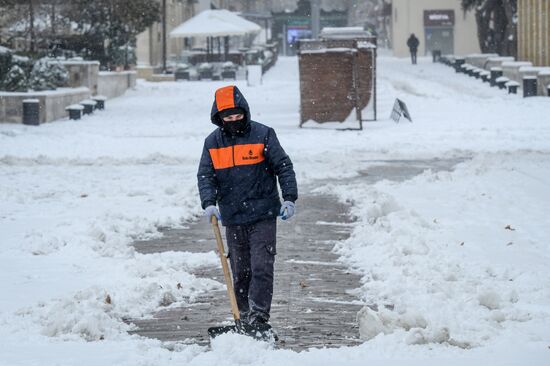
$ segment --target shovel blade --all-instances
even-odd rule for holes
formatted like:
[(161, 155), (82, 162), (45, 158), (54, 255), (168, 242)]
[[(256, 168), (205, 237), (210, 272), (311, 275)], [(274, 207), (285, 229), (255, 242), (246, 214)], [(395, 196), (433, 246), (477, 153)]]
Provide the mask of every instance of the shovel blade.
[(234, 325), (230, 326), (221, 326), (208, 328), (208, 333), (211, 338), (214, 338), (220, 335), (230, 333), (240, 333), (238, 332), (237, 331), (237, 327)]
[(240, 326), (234, 325), (228, 326), (224, 326), (212, 327), (208, 329), (208, 333), (211, 338), (214, 338), (220, 335), (230, 333), (240, 334), (248, 336), (253, 338), (257, 340), (265, 341), (278, 340), (278, 338), (269, 325), (266, 325), (261, 328), (258, 328), (248, 324), (249, 323), (241, 323)]

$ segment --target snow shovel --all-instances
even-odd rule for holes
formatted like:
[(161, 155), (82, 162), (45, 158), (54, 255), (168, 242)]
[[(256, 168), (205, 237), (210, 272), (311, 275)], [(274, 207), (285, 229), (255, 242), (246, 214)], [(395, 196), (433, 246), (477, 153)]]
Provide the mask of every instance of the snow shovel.
[(266, 341), (277, 338), (272, 331), (270, 326), (267, 324), (261, 328), (255, 327), (245, 322), (241, 321), (238, 307), (234, 291), (232, 277), (230, 271), (227, 257), (225, 253), (223, 241), (216, 216), (212, 215), (211, 218), (211, 222), (214, 232), (216, 238), (217, 246), (225, 279), (226, 285), (231, 307), (231, 311), (236, 325), (212, 327), (207, 330), (211, 338), (214, 338), (219, 335), (229, 333), (235, 333), (250, 336), (256, 339)]

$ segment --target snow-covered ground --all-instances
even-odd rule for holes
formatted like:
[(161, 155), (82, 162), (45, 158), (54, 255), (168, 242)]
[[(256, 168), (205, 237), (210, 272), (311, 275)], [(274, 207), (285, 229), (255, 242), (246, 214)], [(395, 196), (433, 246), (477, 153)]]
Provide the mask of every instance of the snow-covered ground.
[[(353, 212), (358, 218), (351, 239), (337, 245), (341, 260), (362, 273), (364, 283), (358, 295), (368, 304), (394, 304), (395, 310), (360, 311), (360, 331), (366, 342), (358, 347), (297, 352), (271, 349), (268, 345), (233, 335), (217, 338), (210, 349), (197, 346), (170, 345), (128, 334), (122, 316), (147, 316), (161, 307), (181, 305), (200, 293), (222, 286), (217, 282), (193, 277), (194, 268), (218, 264), (214, 253), (198, 254), (183, 252), (141, 256), (127, 245), (135, 238), (155, 237), (158, 226), (177, 226), (201, 214), (195, 176), (204, 137), (214, 128), (208, 119), (214, 91), (222, 82), (139, 83), (137, 89), (107, 103), (107, 110), (76, 122), (67, 120), (35, 127), (0, 123), (0, 365), (164, 365), (177, 364), (352, 365), (375, 364), (394, 365), (487, 364), (548, 365), (550, 361), (550, 133), (549, 99), (512, 97), (423, 58), (415, 68), (406, 61), (382, 56), (379, 60), (379, 122), (367, 124), (363, 132), (296, 128), (300, 119), (297, 58), (282, 58), (260, 87), (250, 88), (243, 82), (236, 83), (250, 102), (253, 118), (274, 127), (292, 159), (301, 185), (318, 179), (355, 177), (381, 159), (465, 158), (452, 172), (427, 172), (401, 184), (384, 180), (369, 186), (356, 179), (320, 187), (354, 203)], [(407, 102), (414, 122), (393, 123), (388, 118), (395, 96)]]

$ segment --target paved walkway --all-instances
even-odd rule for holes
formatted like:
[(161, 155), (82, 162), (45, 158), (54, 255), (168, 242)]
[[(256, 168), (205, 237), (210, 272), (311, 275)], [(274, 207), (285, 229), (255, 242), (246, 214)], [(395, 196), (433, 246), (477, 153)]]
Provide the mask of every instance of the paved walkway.
[[(314, 347), (340, 347), (360, 343), (355, 313), (364, 305), (350, 291), (361, 286), (360, 276), (352, 272), (339, 262), (337, 256), (332, 252), (335, 242), (349, 237), (352, 227), (348, 206), (339, 202), (334, 196), (311, 193), (311, 187), (301, 187), (301, 194), (298, 204), (298, 214), (289, 222), (279, 222), (274, 293), (271, 317), (271, 323), (279, 334), (281, 347), (299, 350)], [(208, 344), (207, 328), (231, 320), (230, 307), (225, 290), (205, 294), (192, 303), (182, 307), (158, 312), (152, 319), (128, 319), (138, 327), (137, 334), (167, 341), (182, 341), (188, 343)], [(135, 248), (142, 253), (184, 250), (194, 252), (206, 252), (215, 249), (215, 241), (210, 224), (206, 220), (190, 223), (187, 229), (165, 230), (162, 239), (134, 242)], [(362, 172), (358, 179), (367, 184), (383, 179), (404, 180), (412, 177), (429, 168), (434, 170), (449, 169), (461, 160), (403, 161), (372, 161), (375, 165)], [(201, 270), (194, 275), (213, 278), (223, 283), (221, 266)]]

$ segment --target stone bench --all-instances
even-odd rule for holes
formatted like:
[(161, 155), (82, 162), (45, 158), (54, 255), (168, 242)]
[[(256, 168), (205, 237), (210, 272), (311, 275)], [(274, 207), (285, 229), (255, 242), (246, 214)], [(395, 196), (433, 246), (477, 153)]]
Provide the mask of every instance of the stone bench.
[(503, 62), (500, 67), (502, 68), (503, 72), (503, 76), (507, 77), (511, 80), (517, 81), (518, 83), (522, 83), (522, 78), (519, 72), (519, 69), (524, 66), (532, 66), (532, 62), (518, 61), (506, 61), (508, 62)]
[(514, 57), (489, 57), (485, 63), (483, 67), (484, 69), (489, 70), (493, 67), (501, 67), (503, 62), (510, 62), (515, 61)]
[(465, 58), (467, 63), (479, 68), (484, 68), (485, 64), (489, 58), (499, 57), (498, 56), (498, 54), (490, 53), (486, 53), (488, 54), (471, 54), (466, 56)]

